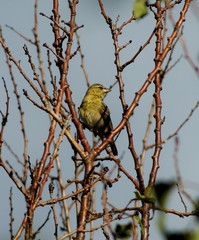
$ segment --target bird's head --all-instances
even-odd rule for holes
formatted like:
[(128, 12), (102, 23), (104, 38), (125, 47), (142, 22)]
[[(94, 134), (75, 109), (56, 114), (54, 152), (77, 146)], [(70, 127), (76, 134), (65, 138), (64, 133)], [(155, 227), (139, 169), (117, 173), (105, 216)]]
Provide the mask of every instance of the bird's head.
[(86, 95), (90, 95), (91, 97), (91, 95), (99, 97), (103, 99), (108, 92), (110, 91), (109, 89), (104, 87), (103, 85), (99, 84), (94, 84), (90, 86), (87, 91)]

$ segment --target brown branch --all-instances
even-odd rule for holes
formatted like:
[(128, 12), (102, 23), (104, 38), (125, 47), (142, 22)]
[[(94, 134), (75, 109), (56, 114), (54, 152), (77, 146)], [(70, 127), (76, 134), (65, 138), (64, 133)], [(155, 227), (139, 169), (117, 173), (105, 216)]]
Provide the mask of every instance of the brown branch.
[[(34, 80), (36, 80), (41, 90), (44, 94), (47, 98), (48, 97), (48, 93), (46, 89), (44, 88), (42, 83), (41, 82), (39, 78), (39, 74), (37, 73), (36, 68), (32, 60), (32, 56), (30, 55), (28, 47), (25, 45), (23, 47), (25, 54), (26, 55), (28, 56), (28, 61), (30, 65), (32, 70), (35, 77), (34, 76)], [(45, 87), (45, 84), (44, 85)]]
[[(56, 162), (57, 173), (59, 185), (61, 193), (61, 197), (65, 197), (66, 195), (65, 191), (66, 187), (64, 185), (61, 172), (61, 167), (59, 157), (57, 156), (55, 160)], [(63, 200), (62, 203), (63, 207), (63, 211), (61, 211), (62, 215), (64, 214), (66, 216), (62, 218), (62, 220), (63, 224), (70, 233), (71, 230), (69, 214), (69, 209), (67, 205), (67, 201), (65, 200)], [(54, 146), (56, 143), (55, 138), (54, 140)]]
[(38, 95), (42, 102), (44, 97), (43, 96), (38, 89), (33, 83), (31, 79), (27, 76), (20, 65), (20, 62), (15, 59), (9, 49), (6, 45), (5, 41), (0, 37), (0, 43), (2, 46), (4, 50), (5, 50), (9, 57), (9, 61), (12, 61), (18, 69), (19, 70), (21, 74), (24, 78), (29, 84), (37, 95)]
[[(127, 110), (127, 105), (125, 101), (124, 94), (124, 84), (122, 79), (120, 62), (120, 58), (119, 53), (122, 48), (120, 46), (119, 48), (118, 39), (119, 34), (117, 34), (116, 29), (116, 25), (112, 23), (112, 21), (110, 17), (106, 14), (103, 4), (101, 0), (98, 1), (100, 6), (101, 12), (108, 25), (111, 31), (113, 42), (115, 50), (115, 62), (117, 73), (116, 77), (118, 81), (120, 89), (120, 96), (121, 102), (123, 109), (123, 114), (125, 114)], [(134, 147), (133, 140), (133, 135), (131, 129), (130, 122), (128, 121), (128, 117), (127, 119), (123, 118), (124, 119), (127, 120), (125, 124), (126, 126), (128, 136), (129, 144), (129, 148), (134, 159), (135, 167), (137, 173), (137, 177), (139, 182), (139, 187), (137, 181), (133, 179), (136, 188), (143, 192), (144, 186), (144, 181), (142, 175), (140, 171), (140, 167), (138, 161), (138, 157)], [(124, 23), (123, 27), (126, 25)]]
[[(23, 168), (23, 182), (24, 186), (26, 184), (27, 176), (27, 171), (28, 167), (27, 163), (28, 155), (27, 150), (28, 152), (28, 141), (25, 129), (24, 113), (23, 111), (21, 102), (20, 97), (17, 86), (15, 78), (13, 73), (12, 66), (9, 60), (8, 54), (6, 54), (6, 50), (4, 49), (5, 54), (6, 58), (6, 63), (8, 67), (10, 76), (11, 78), (14, 90), (14, 92), (16, 99), (20, 116), (21, 131), (22, 131), (23, 136), (24, 148), (23, 155), (24, 159)], [(3, 38), (2, 31), (0, 35), (3, 40), (4, 41), (5, 41)], [(18, 157), (17, 161), (18, 159), (18, 163), (19, 162), (19, 158)], [(11, 151), (12, 153), (14, 152), (12, 151)], [(11, 150), (10, 148), (9, 150)], [(16, 155), (15, 156), (16, 158)]]
[(133, 21), (137, 19), (132, 15), (127, 21), (123, 22), (123, 24), (119, 27), (117, 29), (118, 35), (121, 35), (123, 33), (121, 32), (124, 27), (129, 24)]
[(122, 71), (123, 71), (123, 69), (134, 62), (135, 60), (146, 47), (147, 46), (149, 45), (152, 39), (155, 34), (157, 29), (163, 18), (163, 16), (161, 16), (154, 29), (145, 43), (141, 46), (140, 47), (136, 53), (130, 60), (126, 62), (122, 65), (120, 66), (119, 70)]
[[(39, 104), (33, 100), (31, 98), (28, 94), (27, 91), (24, 90), (24, 94), (27, 98), (29, 100), (36, 106), (42, 110), (50, 114), (57, 123), (63, 128), (64, 124), (63, 123), (62, 117), (61, 119), (59, 115), (58, 115), (49, 107), (45, 103), (46, 107)], [(81, 148), (77, 142), (71, 135), (69, 130), (67, 129), (65, 129), (65, 134), (68, 140), (76, 150), (77, 150), (81, 157), (84, 157), (84, 152)], [(69, 119), (71, 116), (69, 113), (68, 117), (66, 117), (64, 117), (65, 121), (67, 118)], [(61, 110), (60, 111), (61, 113)]]
[[(41, 230), (46, 224), (49, 220), (50, 218), (51, 211), (49, 211), (47, 215), (45, 220), (39, 228), (38, 226), (38, 228), (33, 235), (33, 239), (35, 239), (38, 234), (39, 234)], [(57, 240), (57, 238), (55, 239)]]
[(67, 195), (63, 197), (59, 197), (54, 199), (46, 200), (48, 201), (39, 202), (37, 205), (37, 207), (42, 206), (54, 204), (67, 199), (72, 198), (80, 194), (81, 193), (82, 193), (86, 190), (90, 189), (93, 186), (98, 182), (101, 181), (101, 178), (96, 178), (91, 184), (87, 185), (84, 187), (73, 193)]
[(60, 133), (59, 138), (55, 145), (54, 150), (50, 158), (49, 162), (46, 167), (45, 170), (44, 176), (41, 182), (40, 183), (39, 190), (37, 196), (37, 200), (35, 202), (35, 207), (37, 203), (40, 199), (41, 198), (44, 186), (48, 179), (48, 177), (52, 167), (53, 167), (53, 163), (58, 154), (59, 148), (60, 145), (63, 140), (63, 136), (65, 132), (67, 127), (68, 127), (68, 121), (66, 121), (63, 128)]
[[(162, 148), (161, 143), (161, 126), (163, 122), (161, 118), (162, 101), (161, 100), (162, 80), (161, 75), (159, 72), (155, 77), (154, 81), (155, 87), (154, 100), (155, 98), (155, 112), (154, 116), (155, 120), (155, 131), (154, 129), (155, 135), (155, 148), (153, 156), (152, 155), (153, 163), (152, 168), (150, 173), (149, 184), (150, 187), (154, 185), (157, 173), (159, 166), (159, 161), (160, 153)], [(162, 23), (161, 21), (157, 29), (156, 36), (155, 60), (155, 66), (159, 66), (161, 69), (162, 62), (161, 62), (157, 60), (161, 54), (162, 27)], [(157, 1), (156, 4), (157, 9), (157, 13), (155, 16), (157, 22), (158, 20), (159, 22), (162, 11), (161, 7), (161, 3)]]
[(196, 211), (186, 212), (180, 212), (176, 210), (172, 209), (164, 209), (160, 207), (156, 206), (155, 205), (154, 209), (162, 212), (169, 213), (176, 215), (182, 218), (192, 216), (197, 216), (198, 213)]
[(81, 65), (80, 65), (83, 71), (83, 72), (87, 86), (88, 88), (90, 84), (89, 83), (88, 74), (85, 67), (84, 54), (83, 54), (81, 45), (80, 41), (80, 37), (77, 31), (76, 30), (75, 34), (77, 41), (78, 49), (80, 56), (81, 61)]
[[(159, 11), (155, 29), (151, 34), (148, 39), (131, 59), (121, 66), (119, 53), (130, 44), (130, 41), (120, 47), (118, 39), (124, 28), (134, 20), (133, 15), (118, 28), (119, 16), (114, 24), (110, 18), (106, 13), (101, 0), (99, 0), (103, 16), (110, 28), (113, 39), (115, 50), (116, 79), (119, 85), (121, 104), (123, 108), (123, 114), (122, 119), (118, 125), (102, 143), (98, 147), (91, 150), (86, 138), (77, 114), (75, 103), (72, 97), (72, 93), (69, 84), (72, 80), (68, 78), (69, 67), (71, 58), (79, 51), (81, 58), (81, 64), (84, 65), (83, 58), (79, 43), (76, 51), (73, 50), (73, 43), (74, 37), (77, 32), (82, 26), (78, 27), (76, 23), (76, 8), (79, 0), (68, 0), (70, 10), (69, 14), (70, 20), (66, 24), (68, 30), (66, 36), (61, 34), (63, 29), (60, 25), (59, 4), (59, 0), (53, 0), (53, 17), (49, 18), (52, 22), (54, 34), (54, 50), (47, 46), (48, 62), (49, 73), (53, 90), (52, 99), (48, 94), (44, 75), (42, 73), (43, 69), (38, 36), (38, 15), (37, 11), (38, 5), (38, 0), (35, 0), (35, 23), (33, 31), (37, 48), (37, 55), (39, 66), (40, 79), (38, 72), (33, 63), (32, 56), (26, 51), (33, 74), (39, 86), (38, 90), (33, 81), (25, 73), (16, 59), (12, 59), (13, 57), (6, 45), (4, 40), (0, 37), (0, 42), (6, 52), (9, 64), (13, 61), (32, 89), (39, 97), (42, 103), (41, 105), (34, 100), (25, 92), (26, 97), (35, 105), (50, 115), (50, 127), (48, 135), (45, 140), (43, 153), (33, 169), (29, 163), (31, 183), (28, 189), (30, 196), (27, 193), (26, 187), (20, 191), (25, 195), (27, 206), (27, 211), (14, 239), (19, 238), (25, 227), (25, 238), (29, 239), (33, 237), (34, 212), (37, 207), (42, 206), (51, 205), (54, 212), (55, 238), (58, 238), (58, 223), (54, 204), (60, 203), (61, 215), (64, 228), (67, 232), (60, 239), (68, 238), (72, 240), (72, 235), (76, 234), (75, 239), (80, 240), (85, 239), (85, 232), (92, 233), (102, 227), (105, 236), (108, 238), (114, 237), (114, 231), (112, 228), (112, 221), (128, 218), (134, 221), (133, 215), (142, 213), (142, 224), (145, 230), (142, 239), (144, 240), (148, 239), (149, 225), (149, 213), (152, 208), (151, 205), (143, 200), (139, 202), (141, 207), (132, 208), (128, 207), (117, 209), (113, 207), (109, 210), (108, 195), (108, 188), (104, 189), (103, 208), (101, 212), (96, 214), (93, 201), (93, 209), (89, 208), (91, 203), (92, 189), (99, 181), (111, 186), (120, 179), (122, 172), (141, 194), (145, 196), (146, 190), (142, 168), (143, 161), (139, 159), (134, 144), (134, 138), (131, 124), (129, 120), (145, 92), (146, 92), (154, 79), (155, 86), (155, 94), (154, 96), (156, 105), (155, 114), (155, 146), (151, 171), (149, 182), (149, 186), (155, 183), (162, 143), (161, 134), (161, 125), (164, 119), (161, 119), (161, 86), (163, 77), (162, 66), (169, 52), (174, 46), (174, 41), (176, 38), (183, 21), (175, 25), (173, 33), (169, 37), (166, 46), (163, 42), (167, 32), (162, 33), (161, 25), (166, 15), (166, 10), (176, 5), (179, 0), (174, 2), (166, 7), (162, 7), (163, 3), (157, 2), (149, 7)], [(124, 68), (132, 63), (142, 51), (151, 41), (154, 36), (156, 36), (155, 65), (134, 97), (133, 96), (128, 107), (125, 99), (124, 82), (121, 74)], [(121, 161), (110, 154), (109, 156), (102, 159), (97, 157), (108, 145), (113, 138), (124, 129), (122, 128), (126, 128), (130, 152), (133, 157), (135, 170), (135, 174), (130, 170), (126, 169)], [(64, 184), (61, 172), (61, 168), (58, 156), (60, 144), (65, 135), (74, 152), (73, 160), (75, 164), (75, 172), (68, 184)], [(57, 197), (53, 199), (51, 194), (48, 201), (41, 202), (44, 187), (49, 179), (49, 177), (59, 185)], [(117, 169), (116, 176), (111, 178), (112, 171), (109, 171), (109, 176), (104, 176), (102, 171), (96, 171), (96, 161), (114, 161), (114, 165), (113, 169)], [(57, 58), (56, 64), (60, 73), (57, 83), (51, 67), (50, 50)], [(77, 228), (72, 232), (69, 219), (71, 209), (74, 210), (74, 204), (76, 204)], [(19, 175), (10, 168), (0, 159), (0, 164), (11, 178), (14, 182), (18, 180), (15, 175), (20, 179)], [(167, 209), (162, 209), (154, 207), (153, 209), (175, 214), (181, 217), (187, 214)], [(147, 142), (150, 125), (150, 119), (143, 144), (143, 149), (147, 150)], [(184, 6), (179, 19), (184, 19), (186, 12), (184, 9), (186, 4), (191, 1), (185, 0)], [(57, 176), (52, 177), (51, 173), (56, 160), (57, 167)], [(94, 226), (94, 220), (105, 218), (103, 224)], [(69, 130), (67, 121), (72, 117), (72, 131)], [(58, 141), (54, 140), (57, 133), (57, 127), (60, 127), (60, 135)], [(170, 57), (165, 68), (165, 73), (169, 70), (168, 66), (172, 62)], [(78, 137), (73, 137), (71, 133), (76, 127)], [(65, 190), (70, 191), (71, 187), (75, 187), (75, 191), (67, 195)], [(71, 204), (67, 206), (66, 199), (70, 199)], [(53, 142), (54, 144), (53, 152), (50, 153)], [(196, 214), (195, 212), (189, 212), (190, 216)], [(20, 185), (17, 181), (16, 186), (20, 189)], [(91, 223), (90, 228), (87, 228), (87, 223)], [(82, 148), (77, 140), (80, 139)], [(111, 217), (115, 214), (117, 214), (116, 218)], [(85, 73), (83, 68), (85, 78), (87, 77)], [(151, 119), (152, 111), (149, 118)], [(136, 229), (140, 226), (137, 224)], [(89, 85), (87, 78), (87, 85)]]
[[(80, 139), (85, 151), (88, 152), (90, 149), (90, 147), (85, 136), (80, 122), (78, 118), (74, 103), (73, 103), (71, 90), (70, 90), (67, 79), (67, 75), (69, 68), (69, 62), (71, 58), (71, 52), (74, 34), (76, 30), (76, 7), (78, 3), (78, 0), (72, 0), (74, 1), (69, 1), (70, 15), (69, 27), (69, 31), (67, 45), (65, 52), (65, 61), (60, 63), (58, 59), (58, 66), (60, 70), (61, 76), (60, 78), (61, 88), (64, 88), (66, 100), (71, 114), (72, 116), (72, 120), (77, 130)], [(86, 225), (86, 220), (88, 212), (87, 208), (89, 201), (90, 191), (86, 190), (82, 195), (80, 212), (78, 220), (78, 231), (76, 239), (80, 240), (84, 238), (84, 232), (81, 230), (84, 230)], [(87, 175), (88, 175), (92, 167), (92, 159), (88, 159), (84, 153), (85, 167), (85, 171), (84, 182), (83, 187), (84, 187), (90, 184), (91, 178), (87, 179)], [(54, 46), (58, 55), (61, 56), (62, 52), (60, 51), (59, 44), (60, 40), (59, 29), (55, 24), (55, 37)], [(54, 0), (54, 8), (53, 10), (54, 14), (54, 18), (58, 23), (57, 17), (58, 19), (58, 1)]]
[[(193, 114), (199, 106), (199, 101), (197, 101), (197, 102), (193, 108), (191, 110), (189, 114), (186, 118), (179, 126), (176, 130), (165, 139), (163, 140), (161, 144), (164, 144), (172, 138), (176, 136), (184, 126), (189, 120), (192, 116)], [(146, 150), (153, 148), (156, 145), (152, 144), (147, 146), (146, 145)]]
[(53, 53), (59, 60), (59, 61), (64, 62), (64, 58), (56, 53), (51, 47), (49, 47), (47, 43), (44, 43), (43, 46), (45, 47)]
[(188, 50), (186, 43), (186, 42), (183, 36), (181, 36), (180, 39), (181, 43), (184, 53), (184, 57), (186, 58), (190, 65), (193, 69), (197, 76), (198, 78), (199, 76), (199, 66), (195, 64), (191, 57)]
[(15, 159), (17, 162), (18, 163), (22, 166), (24, 166), (24, 163), (20, 160), (19, 156), (15, 153), (12, 147), (4, 140), (3, 143), (11, 154)]
[(20, 180), (20, 181), (24, 186), (23, 177), (21, 177), (15, 169), (9, 162), (7, 159), (5, 162), (9, 167), (10, 172), (12, 172), (12, 174), (16, 175), (17, 179)]
[[(143, 139), (143, 145), (142, 152), (140, 156), (140, 163), (142, 172), (143, 172), (144, 162), (146, 154), (147, 148), (147, 143), (151, 129), (152, 119), (154, 111), (155, 105), (155, 101), (153, 98), (153, 101), (151, 105), (150, 111), (148, 115), (148, 121), (146, 130), (145, 135)], [(154, 145), (155, 147), (155, 144)]]
[(51, 17), (53, 16), (49, 17), (45, 14), (44, 13), (40, 13), (41, 16), (45, 17), (50, 20), (54, 23), (53, 29), (55, 30), (55, 28), (57, 32), (59, 30), (57, 28), (61, 29), (68, 37), (69, 32), (65, 29), (67, 28), (62, 27), (59, 23), (59, 20), (56, 16), (56, 18), (58, 21), (58, 22), (54, 19)]
[(47, 59), (48, 63), (48, 68), (50, 76), (52, 87), (53, 85), (54, 92), (53, 90), (53, 95), (56, 100), (57, 96), (56, 98), (57, 94), (57, 89), (54, 75), (53, 74), (52, 68), (52, 64), (50, 56), (50, 50), (47, 50), (47, 55), (48, 61)]
[(9, 222), (10, 229), (9, 227), (10, 235), (10, 239), (13, 239), (13, 235), (14, 237), (13, 232), (13, 224), (14, 220), (13, 213), (13, 199), (12, 186), (10, 189), (10, 194), (9, 198), (10, 204), (10, 214), (9, 212), (10, 220), (10, 224)]
[[(185, 60), (186, 58), (188, 62), (196, 74), (198, 78), (199, 76), (199, 66), (196, 65), (196, 62), (195, 64), (189, 53), (188, 48), (186, 44), (185, 38), (184, 38), (182, 33), (179, 37), (182, 47), (184, 54)], [(173, 17), (172, 11), (170, 11), (169, 18), (172, 24), (175, 25), (175, 21)], [(193, 2), (191, 6), (193, 6), (195, 4), (196, 9), (197, 7), (196, 3)]]
[[(58, 240), (58, 226), (56, 212), (54, 203), (53, 205), (52, 203), (51, 207), (53, 214), (53, 218), (55, 227), (55, 231), (54, 235), (56, 238), (56, 240)], [(54, 190), (54, 186), (52, 182), (51, 182), (48, 187), (49, 189), (50, 199), (52, 199)], [(54, 144), (55, 146), (56, 149), (56, 144)]]
[(178, 185), (177, 183), (178, 191), (179, 195), (182, 203), (185, 209), (185, 212), (187, 212), (187, 207), (185, 203), (181, 194), (181, 191), (183, 195), (186, 196), (187, 199), (194, 205), (196, 205), (196, 203), (192, 198), (188, 192), (186, 191), (183, 181), (180, 171), (179, 164), (178, 154), (179, 148), (179, 143), (180, 145), (179, 138), (177, 137), (175, 138), (175, 142), (174, 157), (173, 155), (174, 160), (175, 168), (177, 179)]
[(24, 35), (19, 32), (14, 28), (6, 24), (6, 28), (7, 27), (17, 34), (19, 36), (25, 40), (26, 41), (34, 45), (35, 44), (33, 40), (32, 42), (32, 40), (28, 38)]
[[(59, 13), (59, 2), (58, 0), (54, 0), (53, 3), (53, 11), (52, 9), (54, 16), (54, 21), (53, 30), (55, 38), (53, 45), (57, 50), (58, 45), (59, 47), (59, 41), (60, 43), (61, 36), (59, 32), (59, 22), (60, 18)], [(58, 55), (60, 55), (59, 53)]]
[(47, 92), (47, 88), (46, 83), (44, 70), (42, 57), (41, 50), (40, 41), (38, 35), (38, 0), (35, 0), (34, 7), (34, 25), (33, 32), (35, 41), (34, 45), (36, 46), (37, 53), (37, 57), (39, 65), (39, 70), (41, 75), (42, 83), (44, 90), (44, 92)]
[(22, 232), (26, 226), (28, 218), (27, 213), (24, 215), (24, 217), (20, 226), (18, 230), (13, 239), (14, 240), (18, 240), (20, 237), (22, 233)]
[(3, 161), (1, 157), (0, 158), (0, 166), (3, 168), (10, 178), (14, 183), (16, 186), (22, 193), (26, 198), (29, 198), (29, 196), (25, 188), (24, 189), (15, 177), (14, 178), (13, 172), (9, 170)]
[(5, 80), (3, 79), (5, 78), (2, 78), (4, 86), (6, 97), (6, 108), (5, 115), (0, 109), (0, 113), (2, 118), (1, 124), (0, 137), (0, 155), (1, 157), (1, 153), (3, 141), (3, 136), (5, 129), (8, 119), (9, 111), (9, 107), (10, 99), (8, 91)]

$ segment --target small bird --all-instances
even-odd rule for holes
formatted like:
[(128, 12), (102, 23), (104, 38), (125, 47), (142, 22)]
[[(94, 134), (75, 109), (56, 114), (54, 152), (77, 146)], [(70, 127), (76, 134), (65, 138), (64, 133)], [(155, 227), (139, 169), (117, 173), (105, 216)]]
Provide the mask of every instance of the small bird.
[[(92, 84), (88, 89), (85, 95), (79, 108), (79, 113), (80, 119), (83, 123), (89, 130), (93, 131), (95, 135), (99, 135), (103, 140), (103, 137), (108, 137), (113, 128), (112, 122), (110, 116), (110, 112), (103, 100), (105, 96), (110, 90), (104, 87), (103, 85), (99, 84)], [(114, 156), (118, 156), (118, 152), (115, 144), (114, 141), (110, 141), (110, 146)]]

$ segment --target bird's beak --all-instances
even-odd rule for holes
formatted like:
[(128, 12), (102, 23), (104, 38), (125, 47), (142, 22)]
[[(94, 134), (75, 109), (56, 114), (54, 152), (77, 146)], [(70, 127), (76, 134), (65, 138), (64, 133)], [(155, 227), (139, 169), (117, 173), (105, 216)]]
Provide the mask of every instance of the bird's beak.
[(111, 91), (110, 89), (106, 88), (104, 88), (103, 91), (105, 93), (107, 93)]

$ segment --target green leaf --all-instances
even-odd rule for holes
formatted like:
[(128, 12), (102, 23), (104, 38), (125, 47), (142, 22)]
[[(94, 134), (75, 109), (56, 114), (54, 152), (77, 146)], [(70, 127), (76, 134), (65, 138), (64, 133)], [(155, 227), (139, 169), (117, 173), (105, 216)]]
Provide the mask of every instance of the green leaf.
[(198, 240), (199, 238), (199, 228), (197, 228), (197, 229), (193, 231), (192, 236), (188, 239), (191, 240)]
[(136, 19), (139, 19), (145, 16), (148, 12), (147, 7), (146, 0), (135, 0), (133, 6), (133, 14)]
[(144, 232), (144, 228), (140, 218), (138, 215), (134, 215), (136, 216), (133, 216), (133, 219), (135, 222), (136, 223), (140, 226), (141, 232), (143, 236)]
[(117, 238), (122, 239), (127, 239), (131, 236), (132, 228), (132, 223), (130, 222), (126, 224), (117, 224), (115, 229), (115, 233), (117, 237)]
[(191, 232), (189, 231), (182, 232), (184, 231), (180, 232), (169, 232), (165, 234), (166, 239), (169, 240), (190, 240), (191, 234)]
[(135, 191), (134, 194), (135, 192), (136, 200), (139, 200), (143, 202), (150, 203), (154, 205), (155, 203), (155, 199), (151, 193), (151, 191), (145, 191), (147, 192), (146, 196), (140, 194), (139, 192)]
[(175, 185), (175, 182), (171, 180), (169, 181), (160, 181), (156, 183), (154, 188), (155, 192), (156, 198), (158, 202), (161, 207), (165, 207), (165, 206), (167, 202), (168, 197), (170, 193), (170, 192)]

